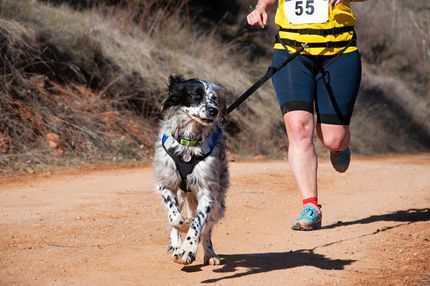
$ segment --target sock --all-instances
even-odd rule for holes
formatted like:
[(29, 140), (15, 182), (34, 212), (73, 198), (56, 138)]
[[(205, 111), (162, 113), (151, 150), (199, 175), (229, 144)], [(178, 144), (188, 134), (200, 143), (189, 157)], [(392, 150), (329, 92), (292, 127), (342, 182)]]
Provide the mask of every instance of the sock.
[(318, 198), (316, 197), (313, 197), (309, 198), (303, 200), (303, 205), (310, 203), (314, 204), (317, 208), (318, 206)]

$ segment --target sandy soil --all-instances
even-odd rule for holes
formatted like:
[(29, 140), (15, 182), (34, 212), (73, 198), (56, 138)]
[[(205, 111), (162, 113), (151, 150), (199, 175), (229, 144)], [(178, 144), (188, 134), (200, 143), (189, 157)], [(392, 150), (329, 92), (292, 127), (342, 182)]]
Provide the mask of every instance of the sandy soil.
[(166, 250), (168, 240), (165, 213), (158, 195), (152, 191), (153, 182), (151, 168), (116, 169), (93, 171), (73, 171), (68, 174), (55, 174), (42, 178), (32, 176), (16, 177), (0, 183), (0, 285), (190, 285), (203, 284), (226, 285), (430, 285), (430, 154), (410, 157), (368, 158), (355, 158), (347, 174), (337, 174), (327, 161), (320, 162), (319, 173), (320, 200), (323, 206), (323, 230), (309, 232), (297, 232), (290, 230), (290, 225), (301, 209), (300, 199), (287, 162), (231, 162), (231, 187), (228, 194), (226, 218), (215, 228), (213, 240), (215, 248), (222, 259), (221, 266), (203, 266), (201, 248), (195, 263), (189, 266), (174, 264)]

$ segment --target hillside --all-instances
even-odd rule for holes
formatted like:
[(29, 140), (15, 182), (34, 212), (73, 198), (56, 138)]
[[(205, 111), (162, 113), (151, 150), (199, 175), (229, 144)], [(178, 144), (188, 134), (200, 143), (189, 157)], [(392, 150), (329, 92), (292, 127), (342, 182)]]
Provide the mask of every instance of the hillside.
[[(150, 161), (160, 114), (159, 106), (165, 95), (167, 77), (176, 72), (187, 77), (198, 77), (221, 83), (226, 87), (230, 101), (237, 97), (264, 73), (270, 61), (270, 42), (275, 30), (272, 26), (266, 31), (257, 31), (244, 26), (244, 18), (248, 10), (249, 1), (208, 1), (135, 1), (132, 6), (120, 1), (99, 1), (100, 6), (90, 5), (84, 1), (53, 1), (49, 2), (4, 0), (1, 4), (0, 17), (1, 56), (0, 95), (0, 172), (19, 170), (33, 171), (48, 166), (76, 165), (98, 163)], [(420, 38), (413, 43), (414, 50), (392, 42), (399, 38), (397, 34), (389, 33), (391, 23), (384, 27), (378, 23), (379, 19), (369, 12), (386, 5), (382, 0), (356, 5), (360, 19), (359, 32), (364, 62), (364, 79), (352, 126), (353, 136), (352, 149), (359, 154), (404, 153), (428, 152), (430, 148), (430, 118), (429, 67), (423, 64), (429, 59), (429, 13), (418, 13), (413, 22), (406, 18), (413, 11), (424, 11), (429, 7), (427, 1), (417, 1), (413, 4), (401, 4), (393, 10), (398, 20), (413, 24)], [(261, 155), (278, 158), (285, 156), (287, 143), (270, 82), (229, 117), (224, 124), (230, 136), (230, 149), (235, 155), (247, 157)], [(398, 29), (403, 41), (411, 43), (414, 34), (405, 29)], [(373, 22), (383, 33), (370, 28)], [(73, 8), (60, 3), (69, 2)]]

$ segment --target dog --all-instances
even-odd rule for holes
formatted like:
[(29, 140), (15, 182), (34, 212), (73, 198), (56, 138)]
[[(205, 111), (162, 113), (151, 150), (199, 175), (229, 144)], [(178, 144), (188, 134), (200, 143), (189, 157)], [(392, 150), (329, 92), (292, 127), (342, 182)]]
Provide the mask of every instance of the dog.
[[(220, 260), (215, 252), (211, 239), (212, 227), (223, 217), (225, 209), (225, 196), (229, 182), (228, 161), (226, 151), (226, 137), (222, 128), (222, 121), (226, 112), (226, 102), (224, 89), (221, 85), (195, 78), (186, 80), (181, 75), (171, 75), (169, 79), (167, 99), (162, 104), (162, 118), (160, 126), (159, 139), (155, 147), (153, 167), (156, 191), (160, 194), (167, 212), (167, 216), (170, 226), (170, 244), (168, 248), (174, 262), (185, 265), (191, 264), (196, 258), (198, 243), (202, 243), (204, 254), (203, 261), (205, 265), (220, 265)], [(186, 203), (188, 217), (184, 218), (180, 211)], [(186, 233), (183, 242), (181, 232)]]

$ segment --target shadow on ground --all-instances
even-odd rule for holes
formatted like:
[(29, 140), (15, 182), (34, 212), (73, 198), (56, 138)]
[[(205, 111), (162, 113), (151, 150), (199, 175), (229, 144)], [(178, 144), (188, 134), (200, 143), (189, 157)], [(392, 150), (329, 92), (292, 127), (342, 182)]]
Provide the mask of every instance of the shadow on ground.
[(411, 223), (423, 221), (430, 221), (430, 208), (425, 208), (423, 209), (414, 209), (402, 210), (386, 214), (369, 216), (369, 217), (357, 220), (343, 222), (339, 221), (336, 223), (322, 227), (322, 229), (330, 229), (338, 227), (353, 225), (358, 224), (367, 224), (375, 222), (383, 221), (392, 222), (400, 222)]
[[(295, 251), (285, 252), (242, 254), (220, 255), (222, 262), (221, 268), (212, 270), (217, 273), (233, 273), (223, 277), (204, 280), (202, 283), (213, 283), (223, 280), (237, 278), (249, 275), (304, 266), (311, 266), (325, 270), (342, 270), (348, 265), (352, 264), (355, 260), (330, 259), (320, 254), (315, 253), (316, 249), (345, 241), (341, 240), (318, 246), (312, 249), (304, 249)], [(332, 229), (338, 227), (360, 224), (367, 224), (380, 221), (395, 222), (401, 222), (401, 224), (380, 229), (374, 232), (362, 235), (353, 239), (374, 234), (407, 224), (417, 222), (430, 221), (430, 208), (414, 209), (403, 210), (381, 215), (373, 215), (366, 218), (344, 222), (340, 221), (334, 224), (325, 226), (321, 229)], [(202, 270), (203, 264), (200, 265), (186, 266), (181, 269), (186, 272), (197, 272)], [(248, 269), (248, 271), (238, 273), (239, 268)]]
[[(281, 252), (242, 254), (220, 255), (223, 264), (221, 268), (212, 270), (217, 273), (234, 273), (231, 275), (205, 280), (200, 283), (213, 283), (223, 280), (237, 278), (249, 275), (304, 266), (311, 266), (326, 270), (343, 270), (346, 265), (352, 264), (355, 260), (330, 259), (321, 254), (317, 254), (312, 251), (306, 250), (297, 250), (299, 251)], [(188, 272), (195, 272), (200, 271), (204, 265), (187, 266), (182, 268), (183, 271)], [(246, 272), (237, 273), (239, 268), (244, 268), (249, 270)]]

